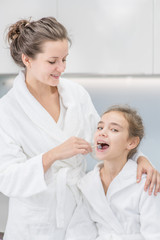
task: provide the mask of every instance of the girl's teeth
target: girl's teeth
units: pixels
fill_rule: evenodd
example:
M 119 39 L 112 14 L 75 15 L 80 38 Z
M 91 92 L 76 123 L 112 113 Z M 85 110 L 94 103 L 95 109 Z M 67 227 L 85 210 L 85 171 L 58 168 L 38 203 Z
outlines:
M 102 145 L 98 145 L 97 149 L 98 147 L 98 149 L 102 149 Z

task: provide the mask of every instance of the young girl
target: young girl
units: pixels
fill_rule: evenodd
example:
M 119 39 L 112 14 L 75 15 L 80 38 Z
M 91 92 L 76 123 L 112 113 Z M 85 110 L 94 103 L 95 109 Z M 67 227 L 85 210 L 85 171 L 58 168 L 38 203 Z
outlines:
M 78 206 L 73 216 L 66 235 L 66 240 L 111 240 L 139 240 L 143 239 L 150 240 L 160 240 L 160 229 L 159 225 L 160 221 L 160 195 L 156 196 L 150 196 L 144 191 L 143 186 L 147 175 L 143 175 L 141 183 L 137 184 L 135 180 L 137 169 L 137 164 L 130 159 L 135 152 L 144 134 L 144 130 L 141 118 L 136 112 L 136 111 L 128 107 L 118 106 L 114 106 L 104 113 L 98 124 L 97 130 L 94 138 L 96 155 L 97 159 L 102 160 L 96 166 L 94 170 L 88 173 L 78 184 L 78 186 L 83 195 L 83 199 Z

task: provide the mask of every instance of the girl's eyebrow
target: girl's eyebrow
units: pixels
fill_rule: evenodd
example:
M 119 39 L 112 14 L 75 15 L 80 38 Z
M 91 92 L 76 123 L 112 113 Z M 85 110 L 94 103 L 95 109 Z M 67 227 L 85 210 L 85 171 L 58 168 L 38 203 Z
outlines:
M 115 122 L 111 122 L 110 125 L 119 126 L 117 127 L 123 128 L 121 125 Z
M 101 123 L 105 124 L 104 123 L 103 121 L 99 121 L 98 124 L 103 124 Z

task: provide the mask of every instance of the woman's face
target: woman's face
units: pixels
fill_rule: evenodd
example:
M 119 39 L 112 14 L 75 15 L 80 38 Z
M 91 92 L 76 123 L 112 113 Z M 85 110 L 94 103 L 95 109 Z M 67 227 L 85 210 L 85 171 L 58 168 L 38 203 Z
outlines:
M 95 145 L 97 145 L 96 150 L 96 157 L 100 160 L 104 160 L 121 159 L 125 157 L 126 158 L 128 154 L 129 150 L 128 148 L 130 142 L 128 129 L 129 127 L 128 121 L 125 118 L 121 112 L 116 111 L 112 111 L 103 115 L 100 122 L 98 124 L 97 130 L 94 137 Z
M 64 71 L 66 67 L 66 60 L 68 53 L 68 43 L 67 39 L 62 41 L 49 41 L 45 42 L 42 46 L 42 50 L 43 52 L 36 55 L 35 59 L 33 59 L 29 58 L 29 64 L 27 67 L 27 71 L 29 75 L 31 80 L 33 79 L 34 81 L 37 80 L 41 82 L 50 86 L 57 86 L 59 82 L 59 79 L 61 75 Z

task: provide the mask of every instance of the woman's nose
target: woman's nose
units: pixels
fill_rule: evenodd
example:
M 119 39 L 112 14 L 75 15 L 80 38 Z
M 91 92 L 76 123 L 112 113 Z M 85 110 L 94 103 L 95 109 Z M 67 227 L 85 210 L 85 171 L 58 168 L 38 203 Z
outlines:
M 65 62 L 59 62 L 57 65 L 57 71 L 62 72 L 60 73 L 64 72 L 66 66 Z

